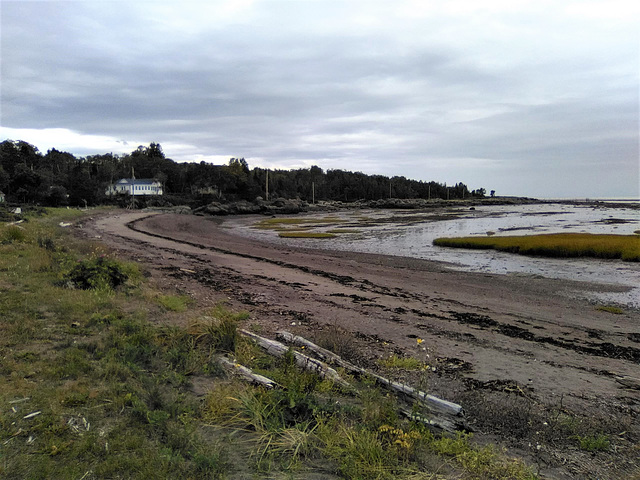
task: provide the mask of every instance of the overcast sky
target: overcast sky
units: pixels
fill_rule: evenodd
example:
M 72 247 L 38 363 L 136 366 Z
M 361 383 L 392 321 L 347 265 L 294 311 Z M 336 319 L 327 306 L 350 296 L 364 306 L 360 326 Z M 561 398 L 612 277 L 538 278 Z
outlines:
M 504 194 L 544 197 L 638 197 L 640 193 L 639 152 L 640 1 L 511 0 L 263 1 L 0 1 L 1 40 L 1 82 L 0 139 L 28 140 L 44 153 L 52 147 L 80 156 L 106 152 L 129 153 L 141 144 L 160 143 L 169 159 L 226 163 L 230 157 L 245 157 L 251 167 L 285 168 L 320 167 L 451 183 L 462 181 L 472 189 L 483 187 Z

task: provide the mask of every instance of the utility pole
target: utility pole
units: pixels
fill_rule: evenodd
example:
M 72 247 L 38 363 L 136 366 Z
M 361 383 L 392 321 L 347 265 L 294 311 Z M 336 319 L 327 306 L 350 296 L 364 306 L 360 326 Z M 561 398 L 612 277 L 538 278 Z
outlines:
M 392 196 L 392 181 L 390 176 L 389 181 L 389 197 L 391 200 Z
M 431 184 L 429 184 L 428 187 L 428 200 L 430 200 L 431 196 Z
M 315 182 L 312 182 L 312 204 L 315 204 Z
M 269 171 L 267 168 L 266 173 L 266 188 L 265 186 L 266 194 L 266 199 L 268 202 L 269 198 Z

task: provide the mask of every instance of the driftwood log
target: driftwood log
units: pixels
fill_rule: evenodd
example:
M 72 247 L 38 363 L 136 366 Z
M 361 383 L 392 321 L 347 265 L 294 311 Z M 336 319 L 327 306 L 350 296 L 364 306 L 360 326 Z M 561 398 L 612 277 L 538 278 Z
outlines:
M 292 344 L 304 346 L 310 350 L 321 356 L 326 360 L 342 367 L 354 374 L 363 375 L 367 375 L 375 379 L 381 385 L 405 396 L 411 399 L 425 403 L 428 407 L 442 413 L 455 416 L 463 416 L 463 408 L 459 405 L 425 393 L 407 385 L 387 379 L 375 373 L 354 365 L 334 353 L 319 346 L 302 337 L 294 335 L 286 331 L 280 331 L 276 333 L 278 337 Z
M 223 356 L 221 356 L 216 359 L 218 363 L 228 370 L 248 381 L 265 387 L 269 389 L 274 388 L 279 386 L 276 382 L 264 376 L 255 373 L 248 368 L 240 364 L 234 362 Z
M 302 369 L 314 371 L 322 378 L 327 378 L 344 387 L 352 389 L 353 387 L 340 376 L 337 371 L 327 365 L 323 362 L 307 356 L 296 351 L 292 351 L 293 356 L 296 363 Z M 243 329 L 238 329 L 239 333 L 252 339 L 261 347 L 274 356 L 282 357 L 290 350 L 287 346 L 277 341 L 268 339 Z

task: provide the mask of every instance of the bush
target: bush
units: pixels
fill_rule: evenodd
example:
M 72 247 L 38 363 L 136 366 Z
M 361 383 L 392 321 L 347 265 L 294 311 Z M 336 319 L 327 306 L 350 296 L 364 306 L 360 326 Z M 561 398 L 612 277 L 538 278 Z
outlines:
M 85 290 L 94 289 L 107 288 L 114 289 L 124 284 L 130 277 L 132 273 L 132 269 L 117 261 L 103 256 L 78 262 L 69 272 L 64 275 L 64 282 L 73 286 L 73 287 Z

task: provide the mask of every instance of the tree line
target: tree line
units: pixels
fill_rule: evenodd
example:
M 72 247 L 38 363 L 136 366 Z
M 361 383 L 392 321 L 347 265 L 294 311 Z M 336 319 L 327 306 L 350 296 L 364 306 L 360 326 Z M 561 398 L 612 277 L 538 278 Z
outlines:
M 462 182 L 452 186 L 432 181 L 428 182 L 408 179 L 403 176 L 370 175 L 338 169 L 324 170 L 316 165 L 306 169 L 280 170 L 268 170 L 256 167 L 251 169 L 244 158 L 233 158 L 225 165 L 215 165 L 207 162 L 193 163 L 178 163 L 165 156 L 159 143 L 152 143 L 148 146 L 140 146 L 128 154 L 120 155 L 109 153 L 77 158 L 70 153 L 52 149 L 43 154 L 34 146 L 24 141 L 5 140 L 0 145 L 0 190 L 5 194 L 7 201 L 54 206 L 78 206 L 95 205 L 114 201 L 105 195 L 106 187 L 122 178 L 148 178 L 160 181 L 164 185 L 165 201 L 191 204 L 206 203 L 213 200 L 226 201 L 285 198 L 299 198 L 306 201 L 338 201 L 375 200 L 387 198 L 458 199 L 474 196 L 483 197 L 486 193 L 483 188 L 471 191 Z

